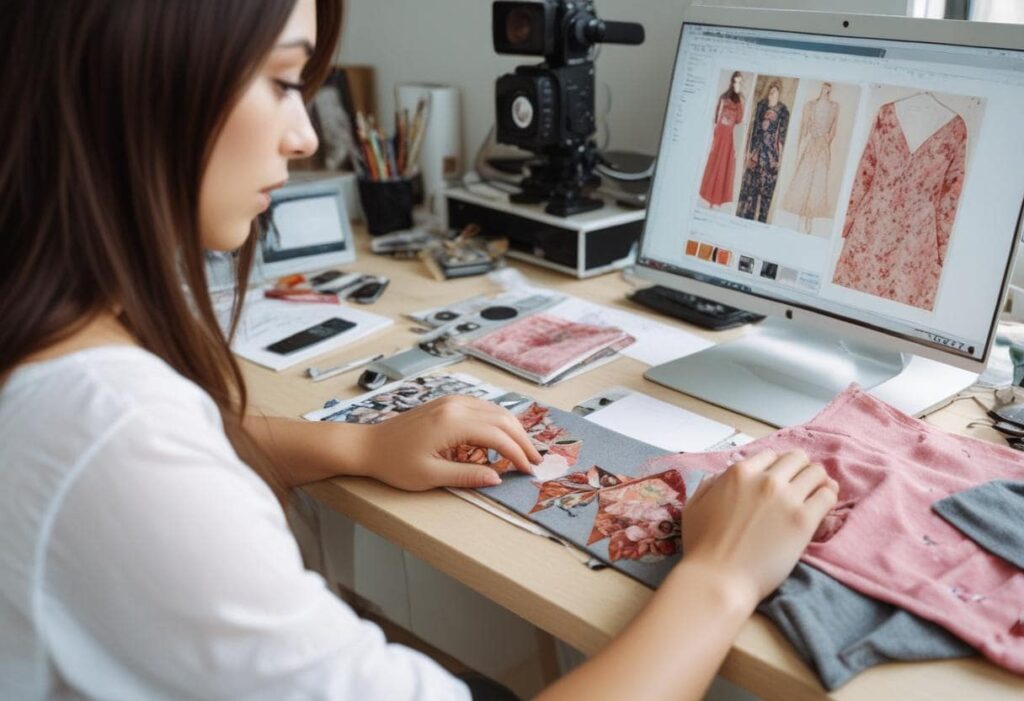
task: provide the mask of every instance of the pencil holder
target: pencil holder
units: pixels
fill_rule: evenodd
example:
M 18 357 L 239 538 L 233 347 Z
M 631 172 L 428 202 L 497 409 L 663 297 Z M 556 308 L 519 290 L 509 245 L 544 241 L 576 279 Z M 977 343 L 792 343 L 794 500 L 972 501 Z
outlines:
M 411 228 L 413 223 L 412 214 L 414 202 L 413 178 L 378 181 L 360 178 L 358 182 L 361 202 L 368 231 L 373 236 L 385 234 L 393 231 Z

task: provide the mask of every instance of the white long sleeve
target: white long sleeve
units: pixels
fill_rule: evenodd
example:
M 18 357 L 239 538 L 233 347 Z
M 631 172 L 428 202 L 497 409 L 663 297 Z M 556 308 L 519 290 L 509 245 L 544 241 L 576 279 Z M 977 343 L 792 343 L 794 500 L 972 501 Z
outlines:
M 422 654 L 387 643 L 376 626 L 362 621 L 327 589 L 319 576 L 305 570 L 282 511 L 270 490 L 234 453 L 210 398 L 153 356 L 134 348 L 90 350 L 19 371 L 0 392 L 0 553 L 6 563 L 0 579 L 0 698 L 65 697 L 156 699 L 468 699 L 466 687 Z

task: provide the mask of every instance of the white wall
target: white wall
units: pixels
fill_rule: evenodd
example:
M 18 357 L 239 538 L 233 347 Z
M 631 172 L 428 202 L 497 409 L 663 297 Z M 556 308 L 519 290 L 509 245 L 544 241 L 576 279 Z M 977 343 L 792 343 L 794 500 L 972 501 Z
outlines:
M 500 56 L 494 53 L 491 38 L 491 3 L 487 0 L 347 0 L 345 23 L 339 55 L 339 62 L 372 64 L 376 70 L 377 105 L 382 116 L 394 113 L 393 87 L 401 82 L 436 82 L 456 85 L 463 91 L 463 160 L 470 161 L 494 121 L 494 80 L 523 63 L 535 62 L 532 57 Z M 610 88 L 612 103 L 608 121 L 612 147 L 656 153 L 683 12 L 692 0 L 597 0 L 598 12 L 603 19 L 639 22 L 645 26 L 646 40 L 642 46 L 603 46 L 597 65 L 597 80 Z M 704 4 L 784 7 L 819 10 L 845 9 L 850 0 L 706 0 Z M 905 12 L 908 0 L 857 0 L 857 11 Z M 603 90 L 599 87 L 599 114 Z

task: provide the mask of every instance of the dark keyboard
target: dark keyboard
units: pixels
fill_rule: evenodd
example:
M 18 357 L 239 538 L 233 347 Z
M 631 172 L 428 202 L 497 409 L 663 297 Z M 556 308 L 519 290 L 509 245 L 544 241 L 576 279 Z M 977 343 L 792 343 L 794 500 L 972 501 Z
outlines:
M 695 295 L 657 285 L 652 287 L 637 290 L 630 294 L 629 298 L 637 303 L 669 316 L 712 330 L 723 330 L 762 320 L 763 316 L 715 302 Z

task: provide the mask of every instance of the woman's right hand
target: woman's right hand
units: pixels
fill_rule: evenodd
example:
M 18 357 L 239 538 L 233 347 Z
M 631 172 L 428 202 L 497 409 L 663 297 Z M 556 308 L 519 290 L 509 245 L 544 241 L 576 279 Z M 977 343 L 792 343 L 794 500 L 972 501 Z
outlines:
M 682 515 L 682 534 L 685 561 L 700 565 L 720 575 L 739 590 L 751 607 L 772 592 L 792 570 L 821 521 L 837 501 L 838 487 L 820 464 L 811 463 L 803 451 L 792 451 L 777 457 L 772 451 L 765 451 L 735 464 L 722 473 L 705 479 L 684 507 Z

